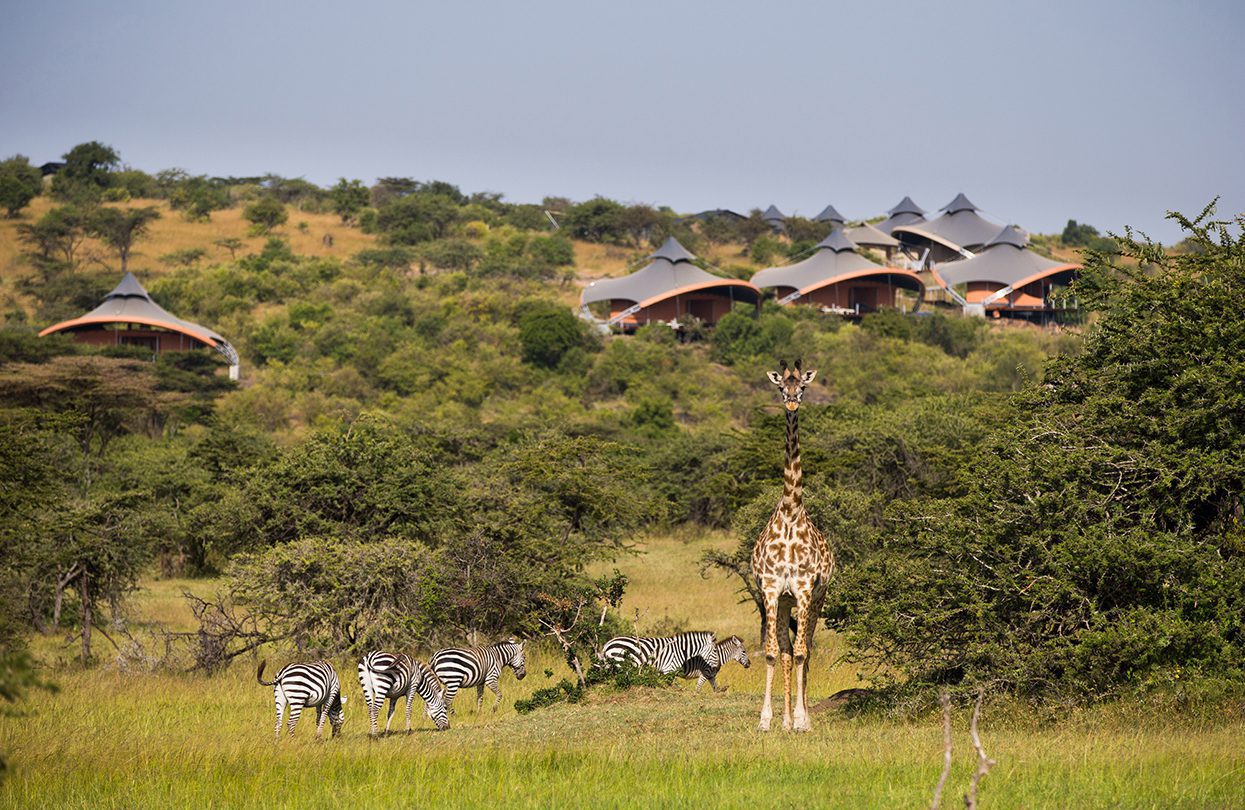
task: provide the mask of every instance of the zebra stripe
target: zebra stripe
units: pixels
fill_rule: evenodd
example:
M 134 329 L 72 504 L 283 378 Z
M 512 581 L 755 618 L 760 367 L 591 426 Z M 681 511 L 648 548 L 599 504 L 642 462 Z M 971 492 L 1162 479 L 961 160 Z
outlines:
M 604 663 L 611 666 L 626 663 L 638 666 L 653 666 L 662 674 L 669 674 L 681 671 L 689 659 L 700 657 L 711 666 L 720 667 L 721 663 L 715 637 L 712 632 L 699 631 L 683 633 L 667 638 L 619 636 L 609 640 L 603 648 L 601 658 Z
M 484 647 L 448 648 L 437 651 L 429 661 L 435 674 L 442 684 L 441 699 L 447 710 L 460 688 L 475 686 L 477 691 L 477 712 L 481 707 L 485 685 L 496 695 L 493 711 L 499 705 L 501 698 L 498 682 L 503 668 L 510 665 L 519 681 L 525 677 L 525 662 L 524 643 L 511 639 Z
M 275 736 L 279 739 L 284 711 L 289 706 L 288 733 L 292 736 L 303 709 L 309 706 L 315 706 L 317 715 L 317 736 L 321 736 L 326 717 L 330 721 L 333 738 L 339 734 L 344 723 L 343 705 L 348 700 L 341 692 L 340 683 L 332 665 L 324 661 L 318 661 L 305 664 L 290 664 L 281 669 L 272 681 L 264 681 L 262 677 L 267 661 L 261 661 L 256 672 L 257 681 L 262 685 L 274 687 L 274 700 L 276 708 Z
M 723 666 L 730 661 L 737 661 L 745 668 L 750 668 L 750 661 L 741 638 L 734 635 L 716 644 L 720 662 L 718 666 L 711 666 L 702 658 L 698 656 L 690 659 L 683 665 L 683 676 L 686 680 L 697 676 L 696 691 L 700 689 L 706 681 L 710 683 L 714 692 L 720 691 L 716 684 L 716 677 Z
M 388 698 L 389 704 L 385 730 L 387 734 L 399 698 L 406 697 L 406 730 L 411 731 L 411 718 L 414 695 L 418 693 L 426 705 L 426 711 L 440 731 L 449 727 L 447 711 L 440 698 L 440 687 L 430 669 L 421 662 L 404 654 L 392 654 L 381 650 L 368 653 L 358 666 L 358 675 L 368 709 L 371 735 L 378 735 L 378 713 Z

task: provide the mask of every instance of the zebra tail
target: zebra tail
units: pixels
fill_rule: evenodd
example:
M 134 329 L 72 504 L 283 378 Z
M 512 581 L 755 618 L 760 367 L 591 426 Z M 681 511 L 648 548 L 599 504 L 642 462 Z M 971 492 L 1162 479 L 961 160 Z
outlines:
M 276 684 L 276 680 L 270 682 L 263 680 L 262 675 L 266 665 L 266 659 L 260 661 L 256 674 L 257 681 L 262 685 L 267 686 L 273 686 Z

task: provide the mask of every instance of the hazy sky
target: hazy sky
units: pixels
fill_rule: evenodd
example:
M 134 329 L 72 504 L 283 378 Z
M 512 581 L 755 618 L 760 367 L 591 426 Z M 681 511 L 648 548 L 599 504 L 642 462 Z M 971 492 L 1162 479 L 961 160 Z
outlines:
M 520 203 L 556 194 L 582 200 L 597 195 L 694 211 L 722 206 L 742 211 L 774 203 L 784 212 L 812 216 L 830 202 L 848 217 L 877 216 L 907 194 L 926 209 L 938 209 L 962 190 L 991 218 L 1056 233 L 1070 217 L 1111 231 L 1130 225 L 1166 241 L 1179 234 L 1163 217 L 1168 208 L 1194 214 L 1218 194 L 1223 216 L 1245 211 L 1245 2 L 908 2 L 649 2 L 636 0 L 543 2 L 234 2 L 10 0 L 0 17 L 0 158 L 21 152 L 37 163 L 57 159 L 76 143 L 97 139 L 118 149 L 125 163 L 151 172 L 177 166 L 196 174 L 301 176 L 319 184 L 391 176 L 448 180 L 470 191 L 495 190 Z

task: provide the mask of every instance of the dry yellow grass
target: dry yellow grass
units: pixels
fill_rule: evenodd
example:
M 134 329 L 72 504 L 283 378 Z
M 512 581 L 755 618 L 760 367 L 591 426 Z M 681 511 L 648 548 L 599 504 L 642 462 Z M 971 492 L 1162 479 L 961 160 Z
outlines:
M 161 256 L 188 249 L 204 249 L 206 262 L 228 261 L 230 252 L 215 242 L 235 237 L 243 242 L 239 255 L 255 252 L 262 247 L 267 237 L 247 235 L 249 223 L 243 219 L 241 207 L 213 212 L 209 222 L 191 222 L 160 200 L 137 200 L 123 204 L 128 207 L 155 206 L 162 216 L 151 224 L 149 235 L 137 242 L 130 258 L 130 267 L 145 279 L 166 273 L 170 268 L 160 260 Z M 376 244 L 376 237 L 362 233 L 358 228 L 344 226 L 337 215 L 303 212 L 288 206 L 289 220 L 273 233 L 289 242 L 293 251 L 300 255 L 346 257 Z M 21 257 L 24 247 L 18 238 L 18 225 L 35 222 L 57 203 L 47 197 L 39 197 L 16 219 L 0 218 L 0 276 L 6 288 L 16 279 L 30 273 L 30 268 Z M 96 240 L 86 240 L 80 252 L 84 266 L 119 267 L 118 260 L 111 250 Z M 333 237 L 331 246 L 324 243 L 326 235 Z

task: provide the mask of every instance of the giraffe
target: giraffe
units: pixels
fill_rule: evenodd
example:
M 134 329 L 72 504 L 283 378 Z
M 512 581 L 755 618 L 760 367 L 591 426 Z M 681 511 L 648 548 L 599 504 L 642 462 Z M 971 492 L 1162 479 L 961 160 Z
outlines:
M 808 651 L 835 562 L 824 537 L 807 515 L 802 500 L 802 474 L 798 436 L 798 410 L 805 389 L 816 376 L 816 370 L 802 371 L 797 360 L 793 369 L 784 364 L 782 373 L 769 372 L 767 376 L 779 389 L 786 412 L 786 455 L 783 496 L 757 541 L 751 559 L 752 572 L 764 604 L 762 629 L 766 666 L 765 694 L 759 725 L 761 731 L 769 731 L 773 714 L 772 695 L 775 662 L 781 652 L 784 683 L 784 730 L 808 731 L 812 729 L 808 712 L 807 687 Z M 791 677 L 795 669 L 794 717 L 792 702 Z M 795 622 L 794 644 L 790 632 L 793 607 Z

